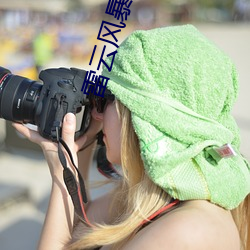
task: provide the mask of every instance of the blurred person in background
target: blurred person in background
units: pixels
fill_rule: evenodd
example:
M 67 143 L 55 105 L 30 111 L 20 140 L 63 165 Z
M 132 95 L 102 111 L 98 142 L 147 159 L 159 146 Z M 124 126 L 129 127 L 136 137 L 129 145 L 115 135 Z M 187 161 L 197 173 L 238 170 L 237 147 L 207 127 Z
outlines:
M 89 165 L 96 144 L 92 144 L 82 151 L 78 151 L 94 139 L 99 130 L 103 129 L 108 161 L 122 166 L 122 178 L 114 181 L 116 186 L 113 191 L 96 200 L 91 200 L 85 207 L 88 220 L 84 222 L 74 217 L 74 207 L 68 194 L 63 180 L 62 167 L 58 158 L 56 145 L 20 124 L 15 124 L 16 129 L 32 141 L 40 145 L 48 162 L 52 178 L 52 187 L 50 201 L 38 249 L 122 249 L 126 250 L 141 249 L 164 249 L 179 250 L 184 249 L 201 250 L 249 250 L 250 242 L 249 219 L 250 193 L 250 171 L 249 164 L 239 152 L 239 133 L 238 128 L 231 114 L 232 107 L 237 97 L 238 85 L 237 73 L 234 65 L 228 57 L 191 25 L 186 25 L 142 31 L 134 31 L 120 46 L 111 72 L 104 68 L 102 74 L 110 78 L 104 98 L 91 95 L 91 101 L 93 105 L 91 125 L 86 134 L 75 142 L 74 137 L 76 122 L 74 114 L 68 114 L 64 117 L 62 136 L 71 150 L 74 160 L 79 163 L 79 169 L 85 181 L 88 180 Z
M 43 68 L 50 62 L 53 56 L 54 49 L 55 45 L 55 42 L 52 36 L 47 32 L 43 30 L 39 30 L 33 41 L 33 52 L 34 60 L 37 72 L 37 76 Z
M 234 20 L 239 21 L 250 21 L 250 1 L 248 0 L 236 0 L 234 4 L 234 12 L 233 16 Z

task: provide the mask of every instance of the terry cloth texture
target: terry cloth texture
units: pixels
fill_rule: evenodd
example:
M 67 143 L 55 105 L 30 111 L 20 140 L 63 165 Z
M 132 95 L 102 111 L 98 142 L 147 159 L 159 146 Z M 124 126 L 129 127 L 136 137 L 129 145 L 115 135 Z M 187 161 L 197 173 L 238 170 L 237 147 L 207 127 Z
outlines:
M 131 111 L 133 125 L 140 142 L 141 153 L 146 172 L 155 183 L 160 186 L 174 198 L 182 200 L 199 199 L 206 199 L 227 209 L 234 209 L 250 191 L 250 169 L 249 165 L 239 152 L 239 133 L 238 128 L 230 112 L 233 104 L 236 100 L 238 89 L 237 73 L 234 66 L 229 57 L 225 54 L 191 25 L 167 27 L 146 31 L 134 31 L 118 48 L 111 73 L 104 66 L 102 75 L 110 78 L 107 88 Z M 229 142 L 237 152 L 237 156 L 216 161 L 207 151 L 210 146 L 219 147 Z M 110 65 L 111 61 L 109 58 L 105 61 Z

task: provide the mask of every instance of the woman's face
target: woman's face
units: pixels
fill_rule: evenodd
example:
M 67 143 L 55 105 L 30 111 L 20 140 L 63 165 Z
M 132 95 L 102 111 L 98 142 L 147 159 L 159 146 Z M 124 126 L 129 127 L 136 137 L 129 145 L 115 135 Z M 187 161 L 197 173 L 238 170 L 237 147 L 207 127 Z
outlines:
M 119 119 L 118 114 L 116 108 L 115 102 L 112 102 L 107 104 L 105 109 L 103 113 L 98 113 L 95 107 L 92 111 L 92 115 L 94 119 L 99 120 L 103 122 L 103 140 L 106 146 L 106 152 L 107 158 L 111 163 L 121 165 L 121 122 Z

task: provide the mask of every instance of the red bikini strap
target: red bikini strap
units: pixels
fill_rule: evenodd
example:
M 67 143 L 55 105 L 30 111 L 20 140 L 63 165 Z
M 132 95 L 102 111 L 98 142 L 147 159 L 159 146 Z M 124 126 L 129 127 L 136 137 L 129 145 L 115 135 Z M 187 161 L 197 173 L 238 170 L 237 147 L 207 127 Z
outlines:
M 147 218 L 149 219 L 145 219 L 140 225 L 143 226 L 145 224 L 149 222 L 162 213 L 166 211 L 176 205 L 180 203 L 180 201 L 178 200 L 174 200 L 174 201 L 170 203 L 158 210 L 149 217 Z

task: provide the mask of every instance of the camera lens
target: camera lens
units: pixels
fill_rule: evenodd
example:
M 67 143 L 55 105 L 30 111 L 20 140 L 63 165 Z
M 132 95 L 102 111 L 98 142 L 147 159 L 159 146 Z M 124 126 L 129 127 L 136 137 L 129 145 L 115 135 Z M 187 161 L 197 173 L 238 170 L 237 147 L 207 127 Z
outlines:
M 42 86 L 40 82 L 30 80 L 30 79 L 23 77 L 11 74 L 11 72 L 4 68 L 0 67 L 0 117 L 12 121 L 26 123 L 30 123 L 35 124 L 35 119 L 37 102 L 39 98 Z
M 0 67 L 0 88 L 2 84 L 2 81 L 7 74 L 12 73 L 7 69 Z

